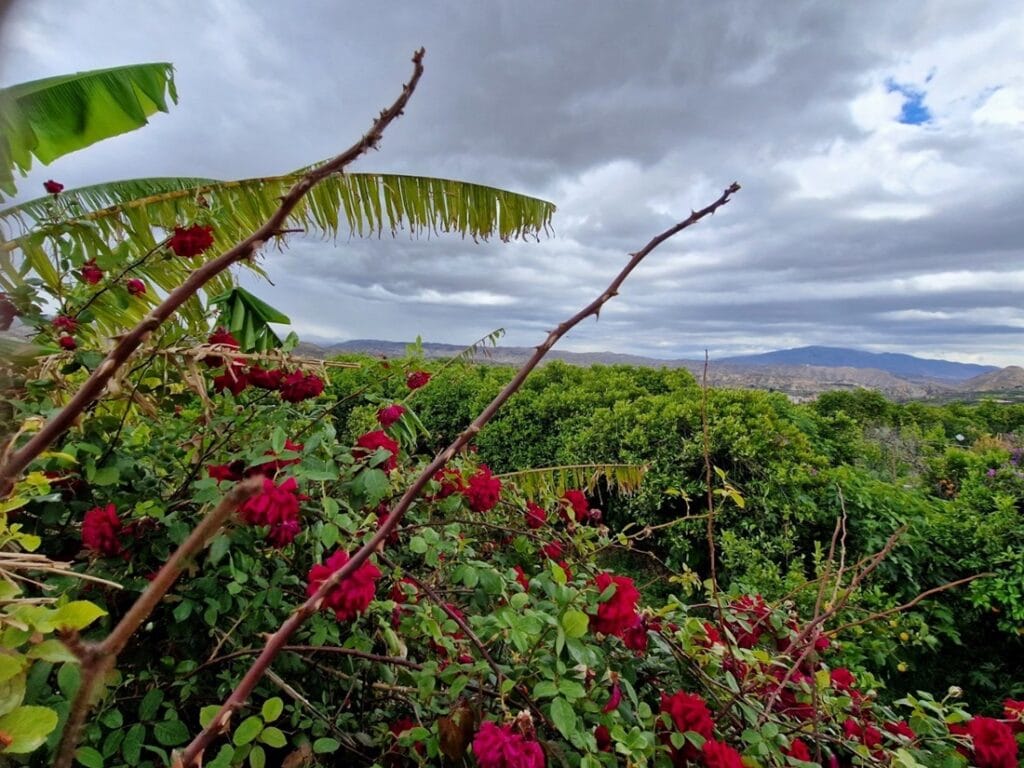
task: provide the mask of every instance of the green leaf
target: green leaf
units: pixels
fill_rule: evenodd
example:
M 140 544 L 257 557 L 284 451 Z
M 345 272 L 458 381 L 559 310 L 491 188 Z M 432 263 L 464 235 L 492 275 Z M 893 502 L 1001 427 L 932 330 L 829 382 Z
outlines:
M 25 667 L 25 658 L 19 654 L 9 654 L 0 655 L 0 682 L 8 680 L 21 672 Z M 32 655 L 40 646 L 36 646 L 29 651 L 29 658 L 36 658 Z M 64 647 L 60 641 L 54 640 L 49 642 L 55 642 Z
M 220 711 L 221 705 L 208 705 L 201 708 L 199 718 L 200 727 L 204 729 L 208 727 L 213 721 L 215 716 Z
M 75 751 L 75 759 L 87 768 L 103 768 L 104 761 L 102 754 L 92 747 L 82 746 Z
M 385 472 L 377 468 L 369 468 L 361 471 L 359 477 L 366 505 L 370 507 L 376 507 L 390 492 L 390 480 Z
M 189 739 L 189 731 L 185 724 L 178 720 L 167 720 L 154 725 L 154 734 L 157 741 L 164 746 L 176 746 L 183 743 Z
M 284 705 L 281 697 L 274 697 L 265 701 L 261 709 L 261 715 L 265 723 L 271 723 L 277 720 L 283 710 Z
M 20 705 L 24 699 L 26 691 L 26 672 L 21 673 L 0 683 L 0 714 L 6 713 L 12 711 Z
M 4 754 L 25 754 L 33 751 L 42 745 L 57 725 L 59 715 L 51 708 L 39 706 L 20 706 L 0 717 L 0 731 L 12 739 L 11 743 L 1 750 Z
M 162 690 L 156 688 L 148 690 L 140 702 L 139 713 L 139 719 L 142 721 L 148 721 L 154 719 L 158 711 L 160 705 L 164 699 L 164 694 Z
M 586 697 L 586 691 L 582 684 L 576 681 L 567 679 L 562 679 L 558 684 L 558 689 L 567 699 L 571 701 L 580 699 Z
M 72 699 L 77 692 L 81 681 L 81 674 L 78 664 L 64 663 L 58 671 L 57 680 L 59 689 L 67 699 Z
M 120 470 L 116 467 L 103 467 L 96 470 L 91 480 L 94 485 L 101 486 L 109 486 L 116 485 L 120 479 Z
M 58 608 L 55 614 L 51 617 L 50 622 L 54 627 L 73 630 L 80 630 L 88 626 L 99 617 L 107 615 L 107 612 L 98 606 L 88 601 L 72 601 Z
M 101 716 L 100 719 L 104 726 L 111 729 L 118 729 L 122 727 L 123 723 L 123 715 L 119 709 L 110 709 Z
M 270 747 L 275 748 L 281 748 L 287 745 L 287 740 L 283 732 L 277 727 L 272 726 L 264 728 L 259 737 L 260 741 Z
M 231 545 L 230 537 L 222 533 L 214 537 L 210 545 L 209 552 L 209 564 L 215 565 L 222 560 L 225 555 L 229 550 Z
M 126 734 L 121 746 L 121 751 L 125 761 L 130 765 L 137 765 L 139 761 L 141 753 L 141 749 L 146 737 L 146 730 L 144 726 L 138 723 L 134 723 Z
M 250 716 L 240 723 L 234 733 L 232 740 L 236 746 L 242 746 L 250 743 L 257 738 L 263 730 L 264 726 L 262 719 L 257 716 Z
M 422 537 L 417 535 L 412 537 L 409 542 L 409 548 L 413 553 L 420 554 L 426 553 L 428 548 L 427 542 Z
M 27 654 L 28 658 L 57 663 L 62 663 L 66 662 L 75 664 L 80 663 L 78 659 L 68 648 L 64 643 L 56 639 L 50 639 L 42 642 L 30 648 Z M 0 657 L 0 679 L 4 679 L 4 662 L 7 657 Z
M 564 698 L 558 697 L 553 700 L 551 704 L 550 714 L 552 721 L 563 737 L 569 740 L 577 728 L 577 717 L 571 704 Z
M 580 611 L 573 609 L 566 611 L 562 618 L 562 627 L 564 628 L 566 636 L 570 638 L 578 638 L 584 636 L 588 629 L 589 623 L 589 619 L 588 615 Z
M 332 753 L 336 751 L 340 748 L 340 744 L 336 739 L 324 737 L 314 741 L 313 746 L 314 753 L 321 754 Z
M 248 757 L 251 768 L 265 768 L 266 760 L 266 754 L 263 748 L 259 745 L 255 745 L 250 752 Z
M 549 680 L 541 680 L 534 686 L 533 693 L 533 697 L 537 699 L 542 698 L 552 698 L 558 695 L 558 688 L 556 682 Z

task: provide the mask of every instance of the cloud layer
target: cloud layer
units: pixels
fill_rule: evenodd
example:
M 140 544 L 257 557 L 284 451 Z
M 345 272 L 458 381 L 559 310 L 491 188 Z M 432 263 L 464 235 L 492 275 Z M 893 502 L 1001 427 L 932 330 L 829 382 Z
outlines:
M 325 242 L 303 240 L 265 259 L 273 287 L 257 286 L 258 293 L 290 314 L 302 336 L 332 339 L 369 337 L 467 343 L 502 325 L 509 344 L 529 344 L 601 290 L 632 250 L 737 179 L 744 189 L 725 210 L 657 251 L 602 314 L 563 342 L 566 349 L 623 351 L 667 357 L 735 354 L 817 342 L 1000 364 L 1022 363 L 1024 263 L 1024 11 L 1010 3 L 790 3 L 785 10 L 753 2 L 623 4 L 524 0 L 491 3 L 345 4 L 314 0 L 276 5 L 224 0 L 193 4 L 25 0 L 15 4 L 0 35 L 0 75 L 6 84 L 68 71 L 152 60 L 173 61 L 182 103 L 144 128 L 33 172 L 24 189 L 52 176 L 69 185 L 148 175 L 246 176 L 282 172 L 334 153 L 359 135 L 407 77 L 411 51 L 426 46 L 426 75 L 405 117 L 390 129 L 379 153 L 360 162 L 360 169 L 456 177 L 538 195 L 558 204 L 554 237 L 537 243 L 479 244 L 453 237 Z

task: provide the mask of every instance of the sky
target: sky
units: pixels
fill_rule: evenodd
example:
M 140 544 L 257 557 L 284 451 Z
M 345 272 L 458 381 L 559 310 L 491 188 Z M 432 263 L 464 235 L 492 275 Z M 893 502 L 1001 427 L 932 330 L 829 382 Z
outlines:
M 585 321 L 558 345 L 566 350 L 626 352 L 664 358 L 713 358 L 818 343 L 1001 365 L 1024 364 L 1024 5 L 1004 2 L 679 2 L 620 3 L 567 0 L 378 2 L 197 0 L 16 0 L 0 32 L 0 84 L 143 61 L 173 62 L 180 102 L 146 127 L 37 168 L 18 186 L 33 190 L 52 177 L 71 187 L 113 179 L 168 175 L 237 178 L 282 173 L 332 155 L 353 143 L 409 77 L 411 52 L 425 46 L 425 74 L 403 117 L 389 128 L 379 150 L 351 169 L 459 178 L 541 197 L 556 204 L 552 235 L 538 242 L 478 243 L 452 236 L 340 239 L 295 238 L 284 252 L 267 251 L 264 264 L 272 285 L 246 276 L 244 284 L 289 315 L 298 334 L 311 342 L 368 338 L 468 344 L 502 326 L 506 344 L 529 346 L 600 293 L 635 249 L 737 180 L 743 189 L 721 212 L 655 250 L 595 320 Z

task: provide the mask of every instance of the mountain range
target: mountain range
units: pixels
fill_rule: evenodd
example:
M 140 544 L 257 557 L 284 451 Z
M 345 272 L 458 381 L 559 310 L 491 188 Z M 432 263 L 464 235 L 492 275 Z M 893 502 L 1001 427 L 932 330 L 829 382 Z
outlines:
M 1024 400 L 1024 367 L 1010 366 L 1005 368 L 890 353 L 875 353 L 843 347 L 809 346 L 759 354 L 712 359 L 708 367 L 708 381 L 712 386 L 780 391 L 797 400 L 812 399 L 823 391 L 864 388 L 876 390 L 894 399 L 970 400 L 985 396 L 1011 400 Z M 637 355 L 605 352 L 585 353 L 552 350 L 545 360 L 557 359 L 573 365 L 622 364 L 646 367 L 685 368 L 701 378 L 705 361 L 689 359 L 659 359 Z M 381 357 L 396 358 L 406 355 L 407 342 L 361 339 L 323 346 L 304 343 L 295 351 L 311 357 L 328 357 L 339 354 L 358 353 Z M 495 364 L 520 365 L 534 352 L 533 348 L 500 346 L 479 349 L 475 360 Z M 451 357 L 465 351 L 462 346 L 424 342 L 421 347 L 427 358 Z

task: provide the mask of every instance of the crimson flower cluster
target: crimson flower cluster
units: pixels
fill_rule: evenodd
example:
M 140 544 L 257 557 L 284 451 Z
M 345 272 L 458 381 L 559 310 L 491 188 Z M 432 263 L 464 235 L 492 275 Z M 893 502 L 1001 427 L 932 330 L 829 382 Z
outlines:
M 431 380 L 431 373 L 424 371 L 415 371 L 408 374 L 406 380 L 407 387 L 411 390 L 416 390 L 426 385 Z
M 55 197 L 63 191 L 64 185 L 51 179 L 43 183 L 44 190 Z
M 109 504 L 104 507 L 96 507 L 86 512 L 82 524 L 82 540 L 84 548 L 103 557 L 115 557 L 124 553 L 120 538 L 124 531 L 124 526 L 118 515 L 114 504 Z
M 495 507 L 499 500 L 502 488 L 501 480 L 493 475 L 491 470 L 486 464 L 481 464 L 470 478 L 463 492 L 470 509 L 479 513 L 486 513 Z
M 239 516 L 248 524 L 268 527 L 267 539 L 274 547 L 281 548 L 292 542 L 301 530 L 299 504 L 303 497 L 298 492 L 298 487 L 294 478 L 288 478 L 279 485 L 269 478 L 264 478 L 262 491 L 246 500 L 239 508 Z
M 215 391 L 229 391 L 236 396 L 251 386 L 270 391 L 278 391 L 282 400 L 295 403 L 319 396 L 324 391 L 324 381 L 317 376 L 299 371 L 289 372 L 283 369 L 265 369 L 255 364 L 247 367 L 242 361 L 209 354 L 201 360 L 211 367 L 224 367 L 224 372 L 212 378 Z M 208 343 L 233 349 L 240 349 L 239 341 L 225 328 L 217 328 L 208 339 Z
M 378 410 L 377 415 L 378 422 L 382 428 L 387 429 L 399 420 L 405 414 L 406 410 L 402 405 L 397 404 L 393 404 Z
M 382 575 L 379 569 L 370 561 L 366 561 L 326 594 L 322 608 L 333 610 L 338 621 L 350 621 L 365 611 L 374 598 L 376 582 Z M 313 596 L 320 588 L 322 584 L 350 560 L 348 553 L 339 549 L 327 559 L 325 563 L 313 566 L 308 575 L 307 596 Z
M 125 287 L 129 294 L 133 296 L 140 296 L 146 294 L 147 290 L 146 284 L 141 279 L 135 278 L 130 278 L 125 283 Z
M 168 242 L 168 247 L 178 256 L 188 258 L 198 256 L 208 249 L 213 244 L 213 230 L 211 226 L 196 224 L 186 228 L 176 226 Z
M 18 309 L 5 293 L 0 292 L 0 331 L 7 331 L 11 326 L 15 317 L 19 315 Z
M 89 259 L 82 267 L 80 271 L 81 280 L 90 285 L 94 285 L 99 283 L 103 279 L 104 273 L 96 264 L 95 259 Z
M 539 743 L 533 739 L 514 731 L 513 725 L 498 725 L 490 721 L 484 721 L 475 735 L 473 742 L 473 753 L 481 768 L 544 768 L 545 764 L 544 752 Z
M 390 455 L 377 466 L 385 472 L 389 473 L 397 468 L 397 459 L 400 449 L 397 442 L 381 430 L 376 430 L 365 433 L 358 438 L 352 456 L 358 460 L 366 460 L 374 456 L 379 450 L 383 449 Z

